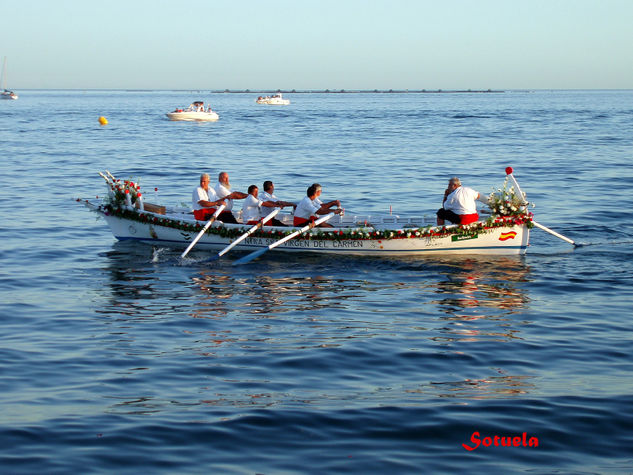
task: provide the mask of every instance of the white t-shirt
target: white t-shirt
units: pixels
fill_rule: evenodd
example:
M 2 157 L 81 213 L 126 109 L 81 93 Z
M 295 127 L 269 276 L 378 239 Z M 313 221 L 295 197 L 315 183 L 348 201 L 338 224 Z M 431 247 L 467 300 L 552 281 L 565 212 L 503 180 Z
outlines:
M 309 219 L 311 216 L 316 215 L 316 212 L 321 208 L 321 204 L 317 197 L 315 200 L 311 200 L 308 196 L 305 196 L 298 204 L 294 212 L 294 216 L 305 219 Z
M 214 190 L 210 188 L 206 190 L 200 186 L 193 190 L 192 197 L 192 206 L 194 210 L 206 208 L 198 203 L 201 200 L 213 202 L 219 199 L 216 194 Z
M 473 214 L 477 213 L 476 203 L 475 201 L 479 193 L 472 189 L 464 186 L 460 186 L 450 194 L 448 196 L 443 206 L 444 209 L 452 211 L 458 215 Z
M 231 191 L 221 183 L 219 182 L 218 182 L 215 188 L 215 193 L 217 194 L 218 198 L 219 199 L 223 198 L 231 193 Z M 226 199 L 226 205 L 225 210 L 229 210 L 228 211 L 232 210 L 233 205 L 233 201 L 232 199 L 228 199 L 227 201 Z
M 264 191 L 262 191 L 259 196 L 260 196 L 262 201 L 266 201 L 275 202 L 275 203 L 280 200 L 274 195 Z M 264 214 L 266 214 L 266 212 L 272 212 L 275 208 L 273 207 L 263 206 Z
M 261 194 L 261 199 L 264 201 L 269 201 L 274 202 L 281 201 L 273 194 L 267 193 L 269 192 L 262 191 Z
M 258 221 L 261 217 L 261 208 L 263 201 L 256 198 L 252 195 L 250 193 L 244 201 L 242 209 L 242 222 L 247 223 L 250 221 Z
M 260 194 L 262 201 L 267 201 L 276 203 L 280 201 L 275 195 L 264 191 Z M 277 208 L 275 207 L 262 206 L 262 211 L 264 216 L 268 214 Z

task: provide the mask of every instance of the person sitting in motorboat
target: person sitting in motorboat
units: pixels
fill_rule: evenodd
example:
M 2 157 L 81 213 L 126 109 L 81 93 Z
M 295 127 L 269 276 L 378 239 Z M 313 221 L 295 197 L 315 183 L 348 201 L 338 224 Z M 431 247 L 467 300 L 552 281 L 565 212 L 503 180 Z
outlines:
M 215 187 L 215 191 L 218 197 L 227 200 L 226 208 L 220 216 L 225 215 L 225 219 L 221 219 L 224 223 L 238 223 L 231 211 L 233 207 L 233 200 L 238 199 L 246 199 L 249 194 L 237 191 L 231 191 L 231 186 L 229 180 L 229 176 L 227 172 L 220 172 L 218 176 L 218 182 Z
M 187 108 L 187 112 L 204 112 L 204 106 L 203 102 L 198 101 L 195 101 Z
M 437 225 L 444 225 L 446 219 L 452 223 L 464 225 L 478 221 L 479 217 L 477 212 L 476 199 L 487 204 L 487 197 L 483 196 L 478 192 L 471 188 L 462 186 L 460 179 L 457 177 L 452 177 L 448 183 L 448 188 L 444 191 L 443 207 L 437 211 Z
M 305 197 L 298 203 L 294 213 L 293 226 L 302 226 L 315 220 L 317 215 L 324 215 L 332 212 L 331 208 L 335 206 L 339 208 L 332 211 L 336 214 L 340 214 L 344 211 L 340 206 L 340 200 L 334 200 L 324 203 L 318 198 L 322 192 L 322 188 L 320 184 L 316 183 L 308 187 Z M 334 227 L 330 224 L 326 222 L 319 224 L 320 227 Z
M 207 221 L 215 212 L 218 206 L 225 204 L 225 200 L 222 198 L 218 198 L 214 189 L 209 187 L 210 177 L 208 173 L 203 173 L 200 177 L 200 186 L 194 189 L 192 196 L 192 203 L 194 218 L 201 221 Z
M 254 225 L 273 210 L 276 207 L 283 207 L 282 203 L 259 199 L 258 194 L 258 188 L 255 184 L 248 187 L 248 195 L 243 203 L 242 212 L 242 223 Z M 273 225 L 269 220 L 267 225 Z
M 267 202 L 273 202 L 275 206 L 284 207 L 291 206 L 294 208 L 298 207 L 295 203 L 283 201 L 278 198 L 274 195 L 274 185 L 272 181 L 266 180 L 263 184 L 263 190 L 261 198 L 264 202 L 262 210 L 263 214 L 265 215 L 272 211 L 274 207 L 271 207 L 265 204 Z M 285 224 L 276 218 L 272 218 L 272 219 L 269 223 L 274 226 L 286 226 Z

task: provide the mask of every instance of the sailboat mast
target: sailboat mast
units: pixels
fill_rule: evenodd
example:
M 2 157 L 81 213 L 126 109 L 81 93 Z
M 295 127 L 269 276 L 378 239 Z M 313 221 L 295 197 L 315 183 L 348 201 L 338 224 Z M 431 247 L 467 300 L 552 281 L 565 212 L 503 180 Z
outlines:
M 5 73 L 7 59 L 6 55 L 3 60 L 2 74 L 1 77 L 1 86 L 3 90 L 6 90 Z

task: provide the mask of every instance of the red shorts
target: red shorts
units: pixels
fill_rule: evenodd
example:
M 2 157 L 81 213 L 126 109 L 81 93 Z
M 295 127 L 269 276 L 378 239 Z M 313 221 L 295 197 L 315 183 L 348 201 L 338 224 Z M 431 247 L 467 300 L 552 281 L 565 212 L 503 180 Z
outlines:
M 193 212 L 195 219 L 201 221 L 206 221 L 215 213 L 216 209 L 214 208 L 204 208 L 202 209 L 198 209 Z
M 255 225 L 259 223 L 259 220 L 250 220 L 245 224 L 251 225 Z
M 312 216 L 308 219 L 307 219 L 296 217 L 293 218 L 293 224 L 295 227 L 302 226 L 306 225 L 306 224 L 314 222 L 316 218 Z
M 480 216 L 476 213 L 472 214 L 470 214 L 460 215 L 460 223 L 461 225 L 465 225 L 470 224 L 474 222 L 477 222 Z

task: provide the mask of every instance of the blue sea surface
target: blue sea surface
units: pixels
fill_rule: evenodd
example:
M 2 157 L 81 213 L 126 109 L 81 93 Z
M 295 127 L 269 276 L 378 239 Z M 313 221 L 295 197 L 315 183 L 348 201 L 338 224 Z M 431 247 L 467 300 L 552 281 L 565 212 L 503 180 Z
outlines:
M 212 93 L 208 91 L 127 91 L 19 90 L 20 100 L 0 102 L 0 150 L 2 154 L 0 253 L 0 472 L 13 474 L 54 473 L 268 474 L 343 473 L 629 473 L 633 472 L 633 262 L 633 91 L 509 91 L 498 93 L 286 94 L 290 107 L 256 105 L 257 93 Z M 140 181 L 145 201 L 188 206 L 200 173 L 227 171 L 237 191 L 272 178 L 280 199 L 297 201 L 313 181 L 323 184 L 323 199 L 340 199 L 349 214 L 386 213 L 434 216 L 451 175 L 484 194 L 503 184 L 505 166 L 512 166 L 523 191 L 534 204 L 535 220 L 583 245 L 577 248 L 535 227 L 526 256 L 381 258 L 269 253 L 245 266 L 231 266 L 239 252 L 209 264 L 208 253 L 194 249 L 186 261 L 178 260 L 180 251 L 116 241 L 104 222 L 74 199 L 102 197 L 106 189 L 99 170 Z M 209 101 L 221 118 L 215 123 L 168 122 L 165 113 L 195 100 Z M 519 446 L 500 445 L 515 436 Z

